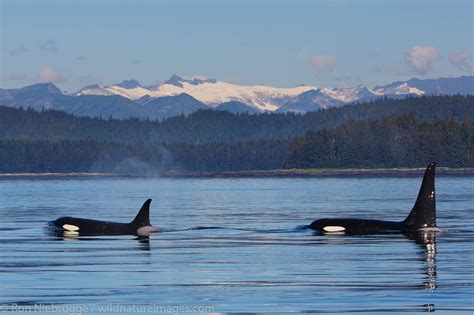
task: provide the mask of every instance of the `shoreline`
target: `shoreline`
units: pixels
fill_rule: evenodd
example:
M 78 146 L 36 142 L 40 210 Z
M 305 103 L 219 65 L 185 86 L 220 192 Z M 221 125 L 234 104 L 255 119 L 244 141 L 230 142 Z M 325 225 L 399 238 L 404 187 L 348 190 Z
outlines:
M 397 177 L 422 175 L 426 168 L 379 168 L 369 169 L 365 168 L 361 169 L 349 168 L 351 169 L 283 169 L 265 170 L 243 171 L 205 172 L 180 172 L 174 171 L 142 173 L 99 173 L 95 172 L 49 173 L 0 173 L 0 179 L 19 178 L 74 178 L 78 177 L 95 178 L 105 177 L 106 178 L 140 177 L 149 178 L 155 177 L 170 178 L 273 178 L 277 177 L 285 178 L 289 178 L 293 177 L 298 178 L 339 177 L 373 177 L 390 176 Z M 474 176 L 474 168 L 449 168 L 439 167 L 437 170 L 437 176 Z

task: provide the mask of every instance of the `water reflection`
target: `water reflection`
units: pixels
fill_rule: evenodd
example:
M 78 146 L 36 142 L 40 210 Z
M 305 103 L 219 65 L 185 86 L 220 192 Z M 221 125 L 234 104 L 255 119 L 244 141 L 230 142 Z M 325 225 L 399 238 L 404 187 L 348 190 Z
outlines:
M 440 199 L 439 224 L 449 232 L 441 235 L 422 233 L 418 235 L 324 236 L 314 237 L 311 231 L 298 225 L 309 221 L 319 209 L 318 216 L 355 216 L 361 213 L 376 219 L 382 213 L 387 213 L 387 219 L 398 219 L 398 208 L 412 205 L 412 191 L 419 188 L 419 180 L 406 178 L 350 179 L 329 179 L 149 180 L 131 180 L 127 179 L 74 181 L 2 181 L 0 185 L 0 212 L 3 216 L 0 226 L 0 303 L 56 303 L 66 305 L 110 303 L 142 304 L 147 303 L 182 305 L 210 304 L 215 306 L 215 313 L 257 312 L 276 313 L 401 313 L 432 312 L 465 314 L 473 312 L 472 294 L 474 286 L 474 250 L 473 178 L 439 178 Z M 125 207 L 149 196 L 160 199 L 160 208 L 152 212 L 152 221 L 167 229 L 162 233 L 151 235 L 149 240 L 128 236 L 45 236 L 41 228 L 47 220 L 71 214 L 79 216 L 123 222 L 136 210 Z M 386 203 L 385 196 L 390 196 L 394 202 Z M 220 229 L 191 228 L 213 226 Z
M 392 266 L 394 267 L 389 274 L 396 275 L 393 279 L 388 278 L 382 284 L 378 283 L 374 286 L 368 285 L 373 290 L 379 289 L 394 290 L 398 289 L 407 290 L 415 289 L 418 291 L 425 291 L 427 294 L 422 294 L 423 298 L 427 303 L 408 306 L 403 311 L 435 312 L 435 303 L 430 303 L 434 295 L 438 288 L 437 265 L 436 258 L 436 244 L 437 238 L 441 233 L 438 231 L 418 231 L 411 233 L 404 234 L 396 233 L 387 233 L 376 235 L 347 235 L 343 233 L 339 234 L 334 233 L 326 234 L 319 232 L 315 232 L 311 234 L 319 239 L 314 245 L 331 245 L 331 247 L 346 248 L 353 245 L 356 246 L 370 243 L 372 248 L 379 248 L 380 254 L 383 255 L 387 254 L 386 248 L 394 245 L 394 241 L 404 247 L 403 242 L 412 244 L 416 246 L 417 251 L 415 256 L 394 257 L 388 259 L 394 259 Z M 352 264 L 346 268 L 340 273 L 348 276 L 345 283 L 339 285 L 343 287 L 353 286 L 365 288 L 367 279 L 378 273 L 372 269 L 365 267 L 371 260 L 374 256 L 374 251 L 367 250 L 366 257 L 360 256 L 350 258 Z M 402 266 L 413 266 L 413 260 L 417 265 L 418 263 L 423 267 L 409 270 L 404 267 L 397 267 L 397 265 Z M 357 279 L 356 285 L 352 276 L 357 274 L 357 272 L 363 270 Z M 409 281 L 414 278 L 421 278 L 417 285 Z M 361 249 L 356 249 L 351 253 L 347 253 L 345 256 L 352 254 L 359 254 Z M 411 270 L 419 273 L 420 277 L 412 273 Z M 395 311 L 393 308 L 389 311 Z M 389 261 L 385 262 L 390 265 Z
M 115 239 L 118 240 L 122 238 L 118 238 L 107 236 L 82 236 L 78 233 L 70 233 L 69 231 L 65 231 L 46 229 L 46 234 L 51 237 L 52 237 L 56 240 L 60 240 L 68 242 L 75 241 L 97 241 L 104 240 L 111 241 Z M 133 238 L 138 244 L 137 248 L 141 250 L 147 251 L 151 251 L 150 240 L 150 236 L 137 236 Z
M 351 266 L 342 266 L 340 278 L 345 280 L 339 283 L 341 290 L 360 288 L 367 290 L 405 290 L 427 291 L 420 303 L 408 305 L 398 309 L 391 309 L 392 305 L 384 310 L 401 311 L 435 312 L 435 305 L 439 309 L 439 305 L 433 303 L 432 297 L 438 286 L 436 259 L 436 242 L 438 231 L 420 231 L 406 234 L 392 233 L 385 235 L 353 236 L 341 234 L 337 235 L 315 234 L 319 236 L 316 242 L 311 242 L 317 249 L 328 245 L 338 245 L 332 247 L 332 254 L 324 256 L 329 260 L 338 259 L 339 250 L 344 251 L 353 245 L 364 247 L 369 243 L 373 251 L 366 256 L 358 256 Z M 219 232 L 201 227 L 197 229 L 187 229 L 180 232 L 185 233 L 177 235 L 166 233 L 143 237 L 121 236 L 89 236 L 69 235 L 62 233 L 56 234 L 56 240 L 71 241 L 88 241 L 107 240 L 108 245 L 114 253 L 109 256 L 114 258 L 115 252 L 128 251 L 146 251 L 146 257 L 152 257 L 151 246 L 151 238 L 155 243 L 155 250 L 162 248 L 163 240 L 179 242 L 174 246 L 177 250 L 171 260 L 179 264 L 181 269 L 181 259 L 187 260 L 189 253 L 189 243 L 184 247 L 178 243 L 192 239 L 200 243 L 193 243 L 191 248 L 207 248 L 202 252 L 207 252 L 216 241 L 220 244 L 232 241 L 232 246 L 262 246 L 262 250 L 267 249 L 266 244 L 286 246 L 298 245 L 311 239 L 316 240 L 308 230 L 300 227 L 293 229 L 275 229 L 269 230 L 220 228 Z M 415 247 L 414 255 L 402 257 L 398 256 L 393 266 L 389 268 L 388 275 L 394 275 L 394 279 L 378 280 L 366 280 L 375 274 L 380 275 L 376 270 L 366 267 L 371 255 L 386 255 L 389 260 L 393 258 L 393 249 L 388 248 L 395 242 L 412 252 Z M 144 259 L 139 262 L 141 272 L 149 272 L 156 267 L 152 260 Z M 339 267 L 329 264 L 327 271 L 331 274 L 337 274 Z M 322 280 L 317 277 L 311 279 L 310 283 L 328 282 L 327 278 Z M 195 261 L 189 260 L 191 264 L 202 266 L 202 257 Z M 107 259 L 100 259 L 95 265 L 104 264 L 110 264 Z M 167 261 L 169 270 L 174 270 L 174 264 Z M 208 233 L 198 235 L 194 234 L 197 230 L 200 234 L 204 230 L 209 230 Z M 416 265 L 415 269 L 407 269 L 407 265 Z M 320 249 L 315 252 L 327 253 L 326 249 Z M 410 280 L 414 278 L 420 279 L 415 283 Z M 318 256 L 317 261 L 321 263 L 322 256 Z M 216 268 L 214 264 L 205 268 Z M 216 252 L 219 258 L 219 252 L 226 249 L 222 249 Z M 275 283 L 269 280 L 266 285 Z M 229 235 L 229 233 L 239 233 L 236 235 Z M 193 276 L 200 273 L 192 272 Z M 236 239 L 241 243 L 236 245 Z M 419 274 L 414 276 L 413 271 Z M 324 277 L 328 277 L 326 271 Z M 130 263 L 135 265 L 136 261 Z M 226 265 L 225 269 L 230 268 Z
M 440 231 L 417 231 L 404 234 L 408 239 L 413 241 L 420 246 L 423 251 L 421 261 L 426 264 L 425 270 L 426 280 L 424 284 L 424 288 L 429 291 L 434 291 L 437 287 L 436 255 L 436 238 Z M 326 242 L 330 241 L 332 245 L 336 243 L 342 245 L 347 243 L 347 238 L 343 238 L 347 235 L 343 232 L 340 233 L 330 233 L 330 237 L 324 240 Z M 314 231 L 313 236 L 328 236 L 328 234 Z M 382 233 L 382 235 L 393 235 L 399 233 Z
M 431 291 L 436 290 L 437 286 L 436 256 L 436 237 L 439 232 L 433 231 L 416 231 L 418 232 L 411 233 L 407 235 L 409 239 L 414 241 L 421 246 L 424 252 L 423 260 L 426 265 L 425 269 L 426 279 L 425 286 L 426 290 Z
M 137 242 L 138 240 L 139 245 L 139 249 L 146 251 L 150 251 L 151 247 L 150 246 L 150 240 L 149 236 L 141 236 L 136 238 Z

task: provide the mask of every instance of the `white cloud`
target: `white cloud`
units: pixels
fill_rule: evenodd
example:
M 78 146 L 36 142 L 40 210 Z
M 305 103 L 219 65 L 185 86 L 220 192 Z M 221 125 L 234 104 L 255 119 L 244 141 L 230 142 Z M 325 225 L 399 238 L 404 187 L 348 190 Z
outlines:
M 472 62 L 472 56 L 466 51 L 460 51 L 462 52 L 455 53 L 450 55 L 449 58 L 450 62 L 461 71 L 469 73 L 474 73 L 474 68 L 471 62 Z
M 66 79 L 58 72 L 56 70 L 52 68 L 46 67 L 41 70 L 38 76 L 37 81 L 37 82 L 44 83 L 61 83 L 66 81 Z
M 422 75 L 426 74 L 432 70 L 432 63 L 440 58 L 438 51 L 434 47 L 430 46 L 415 46 L 405 55 L 405 60 L 412 68 L 415 72 Z
M 310 63 L 313 68 L 317 71 L 322 72 L 331 72 L 334 68 L 336 64 L 336 57 L 332 56 L 319 55 L 315 55 L 311 57 Z

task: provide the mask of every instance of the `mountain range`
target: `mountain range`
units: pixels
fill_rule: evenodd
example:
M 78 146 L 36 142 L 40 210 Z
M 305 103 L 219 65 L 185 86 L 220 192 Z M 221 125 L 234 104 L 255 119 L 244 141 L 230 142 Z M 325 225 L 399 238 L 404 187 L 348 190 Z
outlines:
M 411 96 L 434 95 L 474 94 L 474 76 L 463 76 L 454 78 L 422 79 L 413 78 L 407 81 L 399 81 L 370 89 L 362 85 L 351 88 L 332 88 L 303 85 L 291 88 L 279 88 L 261 85 L 243 86 L 201 77 L 184 78 L 174 75 L 167 80 L 155 85 L 143 86 L 136 80 L 126 80 L 121 83 L 102 87 L 98 85 L 89 85 L 72 94 L 65 94 L 52 83 L 37 84 L 17 89 L 0 89 L 0 105 L 15 107 L 30 107 L 38 110 L 44 109 L 57 109 L 80 116 L 126 118 L 131 117 L 161 119 L 182 114 L 188 114 L 201 109 L 227 110 L 234 113 L 289 112 L 301 113 L 373 100 L 381 97 L 396 98 Z

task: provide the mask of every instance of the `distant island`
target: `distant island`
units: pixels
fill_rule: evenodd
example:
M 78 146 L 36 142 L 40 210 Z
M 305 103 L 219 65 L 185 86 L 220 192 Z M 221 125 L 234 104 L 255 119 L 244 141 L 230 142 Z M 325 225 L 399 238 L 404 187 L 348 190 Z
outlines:
M 183 114 L 160 121 L 131 118 L 122 120 L 81 117 L 54 110 L 36 110 L 0 106 L 0 173 L 99 173 L 130 174 L 200 174 L 218 172 L 263 171 L 283 169 L 334 169 L 415 168 L 425 166 L 427 162 L 437 161 L 440 167 L 461 168 L 474 168 L 473 152 L 474 142 L 474 95 L 436 96 L 409 97 L 402 99 L 378 99 L 364 103 L 326 109 L 307 113 L 303 115 L 291 113 L 253 114 L 235 114 L 225 111 L 203 110 L 187 115 Z

